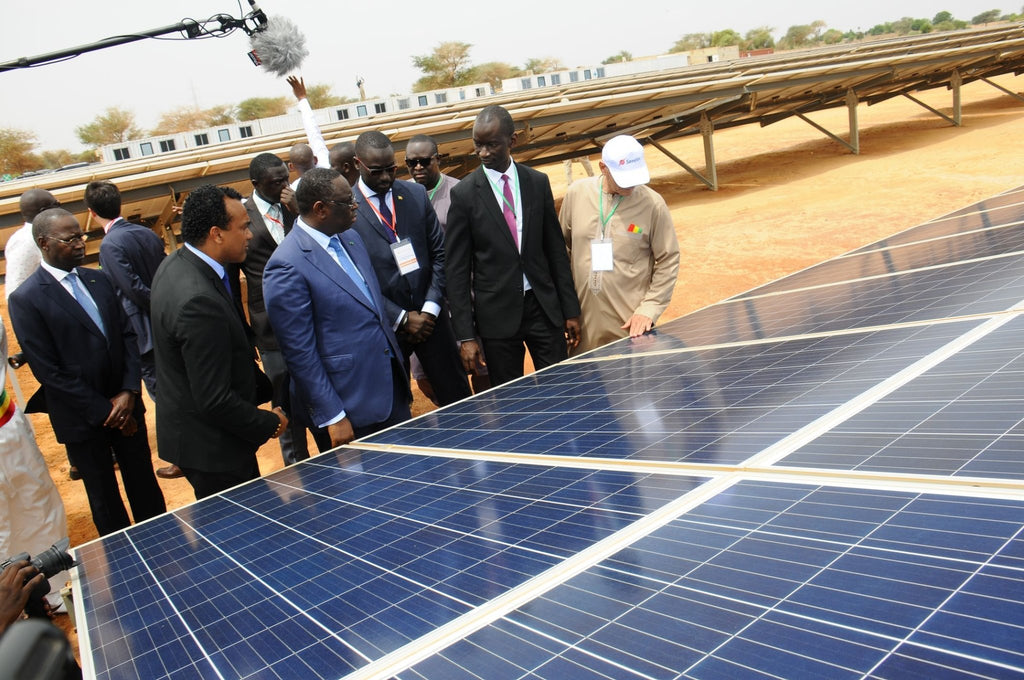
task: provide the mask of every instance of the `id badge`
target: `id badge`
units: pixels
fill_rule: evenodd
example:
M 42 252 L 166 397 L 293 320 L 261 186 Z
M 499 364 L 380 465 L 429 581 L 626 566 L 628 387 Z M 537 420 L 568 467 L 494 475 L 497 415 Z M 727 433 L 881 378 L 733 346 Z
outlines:
M 613 262 L 612 239 L 592 239 L 591 243 L 592 271 L 596 272 L 613 270 Z
M 413 245 L 407 237 L 395 243 L 390 244 L 393 256 L 401 274 L 406 275 L 412 272 L 417 271 L 420 267 L 415 254 Z

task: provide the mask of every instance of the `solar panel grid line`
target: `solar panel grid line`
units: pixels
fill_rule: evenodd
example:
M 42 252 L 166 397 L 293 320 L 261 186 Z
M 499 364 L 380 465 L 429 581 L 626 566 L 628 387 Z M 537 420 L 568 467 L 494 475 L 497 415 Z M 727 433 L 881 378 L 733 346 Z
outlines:
M 695 669 L 700 663 L 709 658 L 714 656 L 717 651 L 723 648 L 737 637 L 741 637 L 743 633 L 760 621 L 767 615 L 776 611 L 790 596 L 778 598 L 776 603 L 764 610 L 739 630 L 721 642 L 718 646 L 707 653 L 700 659 L 691 664 L 682 674 L 685 676 Z M 819 567 L 817 573 L 822 575 L 830 566 L 839 562 L 841 558 L 847 555 L 869 537 L 873 531 L 855 542 L 849 544 L 826 564 Z M 814 576 L 807 578 L 796 586 L 790 595 L 794 594 L 796 590 L 803 587 L 804 583 L 812 581 Z M 794 500 L 789 507 L 795 508 L 804 498 Z M 908 499 L 903 508 L 908 507 L 914 499 Z M 779 511 L 779 516 L 786 511 Z
M 847 285 L 853 283 L 868 282 L 941 270 L 949 268 L 1018 257 L 1022 254 L 1024 250 L 1017 250 L 1011 252 L 967 259 L 899 271 L 889 272 L 797 288 L 787 289 L 752 295 L 744 295 L 739 298 L 731 298 L 714 304 L 719 305 L 733 304 L 738 301 L 745 302 L 797 293 L 801 293 Z
M 812 332 L 794 335 L 765 337 L 754 339 L 656 350 L 631 352 L 630 354 L 594 354 L 599 348 L 566 360 L 572 363 L 590 363 L 613 362 L 625 359 L 641 357 L 672 356 L 676 355 L 734 348 L 748 347 L 778 343 L 820 338 L 830 338 L 855 335 L 897 329 L 934 326 L 938 324 L 947 324 L 975 320 L 989 319 L 1005 315 L 1019 315 L 1021 310 L 1011 309 L 998 312 L 988 312 L 951 317 L 900 322 L 876 326 L 866 326 L 836 330 Z
M 194 643 L 202 652 L 212 670 L 220 680 L 226 680 L 220 671 L 210 660 L 209 656 L 200 640 L 196 636 L 192 629 L 185 620 L 180 611 L 168 594 L 164 585 L 156 576 L 148 563 L 144 560 L 140 560 L 150 577 L 178 618 Z M 95 671 L 92 667 L 92 656 L 83 655 L 83 672 L 88 676 L 95 677 Z M 126 531 L 124 535 L 134 550 L 141 556 L 135 543 L 130 535 Z M 86 636 L 84 642 L 88 645 L 88 628 L 83 626 L 78 634 Z
M 996 232 L 1001 230 L 1020 226 L 1024 223 L 1023 219 L 985 227 L 925 237 L 919 240 L 890 244 L 884 244 L 877 247 L 873 244 L 864 248 L 855 250 L 836 256 L 835 260 L 851 259 L 861 255 L 878 253 L 888 251 L 894 251 L 924 244 L 941 242 L 960 237 Z M 1024 210 L 1024 202 L 1015 206 Z M 816 267 L 831 261 L 831 260 L 811 266 Z M 936 225 L 940 222 L 931 222 L 926 225 Z
M 988 335 L 1014 319 L 1018 315 L 1007 315 L 992 318 L 922 358 L 813 422 L 799 429 L 747 461 L 751 465 L 765 465 L 777 462 L 811 440 L 832 429 L 838 424 L 849 419 L 943 361 Z M 1024 300 L 1014 306 L 1022 306 Z
M 910 640 L 919 631 L 960 592 L 971 580 L 979 575 L 983 568 L 991 564 L 993 557 L 1004 549 L 1008 548 L 1013 541 L 1024 533 L 1024 525 L 1022 525 L 1012 537 L 1006 539 L 1001 549 L 996 551 L 987 559 L 976 567 L 971 577 L 967 579 L 958 587 L 950 592 L 942 602 L 929 613 L 910 631 L 906 634 L 901 642 L 905 644 L 917 644 Z M 975 657 L 976 660 L 984 661 L 1018 673 L 1024 673 L 1024 665 L 1014 667 L 997 661 L 982 659 Z M 883 663 L 884 659 L 879 659 L 877 663 L 863 676 L 867 679 Z
M 723 477 L 709 481 L 703 485 L 572 556 L 546 571 L 515 588 L 405 646 L 395 650 L 346 676 L 346 680 L 385 680 L 393 677 L 431 655 L 502 617 L 506 614 L 636 541 L 639 536 L 646 535 L 676 518 L 681 514 L 734 483 L 733 479 Z

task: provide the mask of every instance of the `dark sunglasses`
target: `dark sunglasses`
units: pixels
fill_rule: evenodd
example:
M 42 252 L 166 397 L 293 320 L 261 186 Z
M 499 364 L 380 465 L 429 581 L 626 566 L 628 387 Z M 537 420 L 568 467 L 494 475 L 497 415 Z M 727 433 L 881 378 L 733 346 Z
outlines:
M 426 168 L 430 166 L 436 156 L 434 155 L 424 158 L 412 158 L 406 157 L 405 162 L 408 168 L 412 169 L 418 166 Z
M 389 166 L 378 168 L 368 166 L 357 157 L 356 161 L 361 165 L 369 172 L 371 176 L 377 177 L 383 174 L 394 175 L 397 170 L 397 165 L 393 164 Z

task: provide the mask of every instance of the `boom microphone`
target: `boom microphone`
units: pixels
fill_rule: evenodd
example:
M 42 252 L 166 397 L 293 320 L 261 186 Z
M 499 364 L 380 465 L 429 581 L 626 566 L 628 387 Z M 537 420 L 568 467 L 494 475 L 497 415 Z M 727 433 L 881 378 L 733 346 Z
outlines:
M 279 76 L 284 76 L 298 69 L 309 52 L 305 44 L 305 37 L 291 20 L 278 16 L 272 16 L 267 21 L 265 29 L 250 36 L 251 54 L 254 63 Z

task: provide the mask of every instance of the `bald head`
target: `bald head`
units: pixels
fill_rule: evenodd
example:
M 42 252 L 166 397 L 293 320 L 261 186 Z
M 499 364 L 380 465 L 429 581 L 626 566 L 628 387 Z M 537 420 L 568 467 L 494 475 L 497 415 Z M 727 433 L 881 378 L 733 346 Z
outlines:
M 25 222 L 31 223 L 39 213 L 50 208 L 59 207 L 60 203 L 48 190 L 34 188 L 27 191 L 20 197 L 19 208 L 21 214 Z
M 359 178 L 359 174 L 355 159 L 356 152 L 355 145 L 352 141 L 347 141 L 336 144 L 329 151 L 329 166 L 344 176 L 351 186 L 355 186 Z
M 302 143 L 297 143 L 290 148 L 289 153 L 289 169 L 301 176 L 304 173 L 315 167 L 317 160 L 312 149 L 308 144 Z

